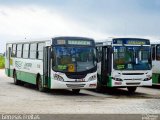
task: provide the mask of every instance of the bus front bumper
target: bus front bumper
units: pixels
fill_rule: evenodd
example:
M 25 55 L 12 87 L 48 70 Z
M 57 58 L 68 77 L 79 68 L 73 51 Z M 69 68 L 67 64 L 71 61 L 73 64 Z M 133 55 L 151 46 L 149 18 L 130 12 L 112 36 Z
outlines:
M 135 86 L 139 87 L 137 86 L 152 86 L 152 79 L 147 81 L 142 81 L 138 80 L 140 81 L 131 80 L 127 80 L 123 81 L 125 80 L 121 81 L 117 81 L 112 79 L 112 87 L 124 87 Z
M 53 82 L 51 84 L 51 89 L 95 89 L 97 86 L 97 80 L 95 80 L 87 82 L 69 82 L 61 81 L 53 80 Z

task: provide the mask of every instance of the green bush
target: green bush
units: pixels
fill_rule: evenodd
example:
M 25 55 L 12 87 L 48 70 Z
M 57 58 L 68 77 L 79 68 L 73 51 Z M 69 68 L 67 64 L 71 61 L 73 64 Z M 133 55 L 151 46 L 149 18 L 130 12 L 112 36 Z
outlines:
M 5 66 L 5 61 L 3 56 L 0 56 L 0 69 L 3 69 Z

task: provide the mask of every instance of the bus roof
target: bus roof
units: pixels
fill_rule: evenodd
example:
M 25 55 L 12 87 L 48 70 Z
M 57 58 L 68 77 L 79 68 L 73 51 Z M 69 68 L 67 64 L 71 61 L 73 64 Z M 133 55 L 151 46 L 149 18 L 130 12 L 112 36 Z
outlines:
M 55 37 L 51 39 L 84 39 L 93 40 L 93 38 L 86 37 L 74 36 L 57 36 L 59 37 Z
M 12 41 L 7 42 L 7 44 L 20 43 L 28 43 L 41 42 L 48 42 L 53 40 L 54 39 L 63 39 L 67 38 L 67 39 L 71 38 L 80 39 L 85 39 L 94 40 L 91 38 L 83 37 L 79 37 L 75 36 L 77 37 L 73 36 L 53 36 L 55 37 L 46 38 L 32 39 L 26 39 L 22 40 Z
M 151 42 L 151 44 L 160 44 L 160 41 L 153 41 L 155 42 Z
M 118 39 L 125 40 L 145 40 L 149 42 L 150 40 L 149 39 L 139 38 L 133 38 L 129 37 L 131 38 L 127 37 L 126 38 L 122 37 L 118 37 L 116 38 L 110 37 L 106 39 L 101 42 L 96 42 L 96 46 L 105 46 L 109 45 L 114 44 L 113 42 L 115 41 L 112 41 L 117 39 L 118 41 Z M 147 44 L 149 44 L 148 42 Z
M 20 43 L 28 43 L 41 42 L 46 42 L 51 41 L 51 37 L 50 39 L 27 39 L 23 40 L 13 41 L 7 42 L 7 44 Z

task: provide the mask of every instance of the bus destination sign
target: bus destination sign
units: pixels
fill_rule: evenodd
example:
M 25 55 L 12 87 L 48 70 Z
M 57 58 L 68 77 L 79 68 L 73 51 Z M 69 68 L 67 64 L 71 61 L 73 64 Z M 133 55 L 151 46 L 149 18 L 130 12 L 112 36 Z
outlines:
M 127 44 L 136 45 L 145 45 L 147 43 L 145 41 L 141 41 L 135 40 L 137 41 L 132 40 L 128 40 L 127 43 Z
M 123 44 L 136 45 L 150 45 L 150 44 L 149 40 L 145 39 L 141 39 L 131 38 L 118 38 L 120 39 L 116 38 L 118 39 L 113 39 L 113 44 Z
M 61 39 L 53 39 L 53 44 L 58 45 L 77 45 L 78 47 L 78 45 L 82 46 L 80 45 L 85 46 L 90 46 L 94 45 L 94 43 L 92 39 L 74 39 L 70 38 L 72 39 L 66 38 L 67 39 L 63 38 L 59 38 Z
M 71 45 L 91 45 L 91 41 L 81 40 L 68 40 L 68 44 Z
M 64 40 L 57 40 L 57 44 L 62 45 L 66 44 L 66 41 Z

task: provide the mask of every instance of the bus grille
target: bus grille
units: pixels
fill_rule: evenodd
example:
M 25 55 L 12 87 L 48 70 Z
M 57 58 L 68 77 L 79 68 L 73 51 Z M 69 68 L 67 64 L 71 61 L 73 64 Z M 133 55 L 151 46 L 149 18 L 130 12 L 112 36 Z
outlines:
M 122 75 L 143 75 L 145 73 L 122 73 Z
M 137 78 L 138 79 L 133 78 L 135 79 L 123 79 L 126 80 L 141 80 L 143 79 Z
M 139 83 L 125 83 L 128 85 L 139 85 L 141 83 L 137 82 Z
M 83 87 L 86 85 L 84 84 L 67 84 L 66 83 L 67 87 L 73 88 L 77 88 L 78 86 L 78 88 Z
M 82 79 L 86 77 L 86 74 L 76 75 L 78 74 L 66 74 L 67 77 L 73 79 Z

